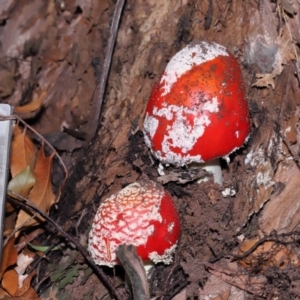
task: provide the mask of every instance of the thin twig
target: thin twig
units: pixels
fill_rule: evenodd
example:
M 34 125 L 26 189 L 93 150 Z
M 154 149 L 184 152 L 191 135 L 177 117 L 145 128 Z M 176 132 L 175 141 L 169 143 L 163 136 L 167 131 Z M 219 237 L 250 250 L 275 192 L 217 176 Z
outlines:
M 220 260 L 224 258 L 234 260 L 232 261 L 241 260 L 245 258 L 251 254 L 260 246 L 266 242 L 273 242 L 278 243 L 284 245 L 294 244 L 299 243 L 300 239 L 300 232 L 296 231 L 294 231 L 286 233 L 281 233 L 279 234 L 275 231 L 274 231 L 260 239 L 252 246 L 246 251 L 240 254 L 225 253 L 220 255 L 215 258 L 211 259 L 207 262 L 201 262 L 204 264 L 213 264 Z
M 3 248 L 8 242 L 16 233 L 17 232 L 27 226 L 24 225 L 29 222 L 38 216 L 38 213 L 36 213 L 34 214 L 23 222 L 10 233 L 5 240 L 3 244 Z
M 35 239 L 41 234 L 44 233 L 44 229 L 40 228 L 39 228 L 30 233 L 31 234 L 26 235 L 25 239 L 23 239 L 17 244 L 15 244 L 15 248 L 18 252 L 25 248 L 27 245 L 29 243 Z
M 24 209 L 27 209 L 34 212 L 37 212 L 52 225 L 68 240 L 73 244 L 74 244 L 77 249 L 86 260 L 102 281 L 108 289 L 117 300 L 122 300 L 122 297 L 118 293 L 112 283 L 110 279 L 103 271 L 103 270 L 94 263 L 86 249 L 75 239 L 70 235 L 58 224 L 45 213 L 38 208 L 35 204 L 28 199 L 12 191 L 8 191 L 19 198 L 26 202 L 22 202 L 11 197 L 8 197 L 8 200 L 12 202 L 13 204 L 18 205 Z
M 104 96 L 107 80 L 110 68 L 112 57 L 119 25 L 122 11 L 124 6 L 125 0 L 118 0 L 116 4 L 114 13 L 110 30 L 109 38 L 107 46 L 105 53 L 105 57 L 104 62 L 102 67 L 102 71 L 99 86 L 99 90 L 98 99 L 95 110 L 96 111 L 94 125 L 92 131 L 92 138 L 95 135 L 101 115 L 101 112 Z
M 174 273 L 179 267 L 180 266 L 177 260 L 177 257 L 175 257 L 173 264 L 164 283 L 163 290 L 163 294 L 160 299 L 161 300 L 163 300 L 166 294 L 167 295 L 168 293 L 168 288 L 170 285 L 170 281 L 171 277 Z
M 87 209 L 83 209 L 79 218 L 77 222 L 76 221 L 75 229 L 76 233 L 76 237 L 80 236 L 79 235 L 78 229 L 84 216 L 87 214 Z
M 39 256 L 28 268 L 27 266 L 26 273 L 25 271 L 24 275 L 28 274 L 37 268 L 40 263 L 43 259 L 46 259 L 48 253 L 49 253 L 56 247 L 58 243 L 53 243 L 52 245 L 48 247 L 48 249 L 42 254 L 44 255 Z
M 241 260 L 245 258 L 255 251 L 257 248 L 266 242 L 272 241 L 276 242 L 277 241 L 276 238 L 267 236 L 269 237 L 264 237 L 259 240 L 251 247 L 246 251 L 241 254 L 234 255 L 231 257 L 235 260 Z

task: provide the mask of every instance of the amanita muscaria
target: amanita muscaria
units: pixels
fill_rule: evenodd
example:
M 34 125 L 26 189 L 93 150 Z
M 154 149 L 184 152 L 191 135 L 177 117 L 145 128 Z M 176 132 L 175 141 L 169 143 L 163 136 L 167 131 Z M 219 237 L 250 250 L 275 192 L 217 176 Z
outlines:
M 104 200 L 101 204 L 97 212 L 89 235 L 88 248 L 92 258 L 96 264 L 112 267 L 119 263 L 115 252 L 120 244 L 131 244 L 136 246 L 137 254 L 145 261 L 150 260 L 155 263 L 162 262 L 166 264 L 171 264 L 180 233 L 180 220 L 174 203 L 170 195 L 159 185 L 151 181 L 139 181 L 129 185 L 117 193 Z
M 226 157 L 245 143 L 250 131 L 250 121 L 247 101 L 246 100 L 242 75 L 236 59 L 230 54 L 226 48 L 218 44 L 210 42 L 199 42 L 188 45 L 172 57 L 165 70 L 158 84 L 154 85 L 146 110 L 146 114 L 144 122 L 144 131 L 145 141 L 155 157 L 163 164 L 171 164 L 178 167 L 188 165 L 192 163 L 204 163 L 220 157 Z

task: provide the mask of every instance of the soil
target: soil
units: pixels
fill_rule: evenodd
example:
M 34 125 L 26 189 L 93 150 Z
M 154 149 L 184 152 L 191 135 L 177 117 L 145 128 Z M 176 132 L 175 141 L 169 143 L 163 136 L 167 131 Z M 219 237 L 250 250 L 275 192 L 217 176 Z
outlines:
M 134 181 L 147 178 L 162 183 L 173 197 L 180 214 L 182 229 L 180 241 L 172 265 L 156 265 L 150 280 L 150 292 L 153 299 L 300 299 L 298 263 L 290 258 L 299 256 L 299 158 L 299 118 L 300 92 L 298 72 L 300 5 L 298 1 L 237 1 L 210 0 L 196 1 L 127 1 L 123 9 L 102 107 L 99 86 L 116 3 L 109 0 L 64 0 L 31 1 L 3 0 L 0 9 L 0 102 L 16 106 L 30 103 L 42 92 L 46 92 L 42 107 L 37 113 L 21 116 L 54 146 L 68 167 L 70 174 L 60 202 L 51 210 L 50 216 L 86 248 L 88 234 L 97 208 L 102 200 Z M 170 58 L 178 51 L 193 40 L 213 41 L 225 45 L 238 61 L 244 78 L 251 119 L 251 135 L 246 144 L 230 156 L 230 162 L 222 161 L 223 186 L 215 185 L 211 179 L 198 185 L 196 175 L 186 182 L 180 179 L 192 170 L 185 169 L 165 168 L 169 179 L 161 178 L 157 172 L 158 164 L 144 143 L 142 127 L 145 108 L 153 85 L 159 78 Z M 77 251 L 65 241 L 62 251 L 49 254 L 49 261 L 43 261 L 32 285 L 42 299 L 112 299 L 104 285 Z M 261 251 L 243 264 L 244 257 L 240 257 L 240 246 L 253 238 L 274 241 L 284 247 L 267 260 Z M 114 270 L 103 268 L 125 300 L 130 298 L 130 289 L 124 282 L 124 272 L 120 266 Z M 40 243 L 57 239 L 50 225 L 44 225 L 50 231 L 39 238 Z M 60 183 L 59 173 L 54 172 L 53 181 Z M 257 248 L 246 247 L 251 255 Z M 285 252 L 278 260 L 276 254 Z M 225 194 L 225 188 L 232 194 Z

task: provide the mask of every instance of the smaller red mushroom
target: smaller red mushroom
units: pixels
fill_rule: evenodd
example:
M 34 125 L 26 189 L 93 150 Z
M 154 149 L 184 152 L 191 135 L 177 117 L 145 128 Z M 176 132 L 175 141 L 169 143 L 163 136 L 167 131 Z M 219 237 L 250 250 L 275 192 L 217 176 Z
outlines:
M 154 85 L 146 110 L 144 125 L 145 142 L 155 156 L 161 163 L 166 165 L 171 164 L 180 167 L 196 163 L 206 163 L 220 157 L 226 157 L 244 144 L 248 137 L 250 129 L 250 122 L 248 106 L 245 96 L 243 78 L 238 63 L 234 57 L 224 46 L 210 42 L 194 42 L 184 48 L 173 56 L 167 66 L 158 84 Z M 221 172 L 215 178 L 218 183 L 222 184 L 222 176 Z
M 170 195 L 159 185 L 151 181 L 139 181 L 129 185 L 116 194 L 114 194 L 102 202 L 97 212 L 89 235 L 88 248 L 93 260 L 97 264 L 112 267 L 117 264 L 120 264 L 116 256 L 116 251 L 119 245 L 124 244 L 136 246 L 137 254 L 145 261 L 150 260 L 156 263 L 161 262 L 167 264 L 171 263 L 179 237 L 180 231 L 180 223 L 178 214 L 174 203 Z

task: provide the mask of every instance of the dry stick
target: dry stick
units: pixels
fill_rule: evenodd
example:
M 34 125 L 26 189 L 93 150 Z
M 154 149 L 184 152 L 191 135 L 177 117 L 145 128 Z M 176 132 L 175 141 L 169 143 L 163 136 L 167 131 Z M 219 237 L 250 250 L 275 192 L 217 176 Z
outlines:
M 58 224 L 45 213 L 38 208 L 35 204 L 28 199 L 12 191 L 8 191 L 21 199 L 26 202 L 24 203 L 11 197 L 7 198 L 16 205 L 18 205 L 24 209 L 28 209 L 34 212 L 38 212 L 41 216 L 54 226 L 65 238 L 75 245 L 75 246 L 81 254 L 86 260 L 99 277 L 109 290 L 114 297 L 118 300 L 122 300 L 122 297 L 118 293 L 114 287 L 110 279 L 105 274 L 102 269 L 95 265 L 89 254 L 83 246 L 75 239 L 70 235 Z
M 162 296 L 161 296 L 160 300 L 163 300 L 168 291 L 167 292 L 168 287 L 170 284 L 170 279 L 174 272 L 179 266 L 178 262 L 175 260 L 172 267 L 171 266 L 171 270 L 170 270 L 166 279 L 164 283 L 164 288 L 163 286 L 164 291 Z
M 29 243 L 35 239 L 41 234 L 44 233 L 45 230 L 41 228 L 35 230 L 34 231 L 27 235 L 25 239 L 20 241 L 18 244 L 15 244 L 15 248 L 18 252 L 25 248 L 27 245 Z
M 287 245 L 293 243 L 299 242 L 300 238 L 300 232 L 293 232 L 277 234 L 276 232 L 272 232 L 271 234 L 264 237 L 260 239 L 251 247 L 246 251 L 241 254 L 235 254 L 229 253 L 221 255 L 215 258 L 210 260 L 207 262 L 203 262 L 203 264 L 212 264 L 224 258 L 235 260 L 241 260 L 245 258 L 255 251 L 258 247 L 262 245 L 263 243 L 271 241 L 279 243 L 283 245 Z M 297 240 L 285 241 L 284 238 L 291 238 L 292 235 L 297 235 L 299 236 Z
M 273 237 L 263 237 L 263 238 L 259 240 L 250 248 L 246 251 L 241 254 L 237 254 L 227 253 L 219 255 L 216 257 L 212 259 L 209 259 L 208 262 L 203 262 L 204 265 L 209 264 L 213 264 L 220 260 L 224 258 L 228 259 L 232 259 L 233 261 L 240 260 L 244 259 L 245 258 L 256 250 L 256 248 L 257 248 L 265 242 L 268 241 L 278 241 Z
M 26 269 L 24 274 L 22 275 L 27 275 L 29 274 L 39 266 L 40 262 L 44 259 L 46 259 L 47 254 L 52 251 L 56 246 L 57 248 L 57 245 L 58 243 L 55 244 L 55 243 L 48 247 L 48 248 L 43 254 L 43 255 L 38 257 L 30 266 L 31 267 L 27 267 L 27 269 Z
M 274 232 L 269 235 L 264 237 L 259 240 L 250 248 L 246 251 L 241 254 L 237 255 L 231 255 L 229 254 L 233 260 L 240 260 L 245 258 L 252 253 L 261 245 L 266 242 L 271 241 L 276 242 L 283 245 L 287 245 L 295 243 L 299 243 L 299 237 L 295 240 L 296 239 L 293 240 L 293 235 L 300 235 L 300 233 L 298 232 L 293 232 L 277 234 L 278 233 Z M 292 240 L 286 240 L 282 240 L 285 238 L 291 238 Z
M 4 241 L 3 246 L 4 247 L 8 242 L 16 233 L 18 231 L 24 227 L 25 227 L 24 225 L 38 216 L 38 213 L 36 213 L 31 216 L 31 217 L 27 219 L 23 222 L 16 228 L 10 233 Z
M 268 241 L 277 241 L 276 238 L 272 237 L 264 237 L 256 242 L 253 246 L 246 251 L 241 254 L 233 255 L 232 256 L 233 259 L 236 260 L 241 260 L 245 258 L 256 250 L 259 246 Z
M 95 123 L 92 130 L 93 130 L 92 137 L 94 137 L 97 129 L 99 120 L 100 120 L 101 112 L 104 96 L 107 80 L 110 68 L 112 57 L 113 52 L 118 29 L 121 15 L 123 8 L 125 0 L 119 0 L 116 4 L 111 27 L 110 30 L 110 34 L 107 47 L 105 53 L 105 57 L 103 65 L 102 70 L 99 86 L 99 91 L 98 100 L 96 104 L 96 116 Z

